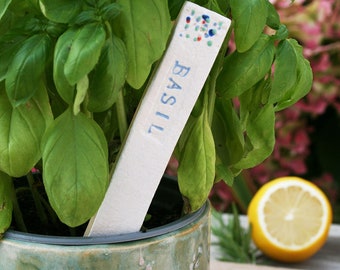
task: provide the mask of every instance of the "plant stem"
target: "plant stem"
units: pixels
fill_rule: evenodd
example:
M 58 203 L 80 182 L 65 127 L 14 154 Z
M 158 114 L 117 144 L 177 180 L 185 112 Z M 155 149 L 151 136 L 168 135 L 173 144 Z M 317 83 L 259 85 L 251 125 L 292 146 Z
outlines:
M 34 185 L 34 178 L 31 172 L 29 174 L 28 172 L 27 178 L 32 195 L 34 201 L 38 216 L 39 216 L 41 222 L 45 225 L 49 224 L 48 223 L 48 219 L 43 206 L 40 200 L 40 197 L 38 192 L 35 186 Z
M 125 106 L 124 101 L 123 91 L 120 91 L 118 95 L 118 98 L 116 102 L 117 117 L 118 121 L 119 132 L 121 140 L 122 141 L 124 141 L 124 139 L 127 133 L 128 127 L 127 119 L 126 114 Z
M 23 232 L 27 232 L 27 230 L 23 217 L 17 198 L 14 186 L 14 184 L 12 181 L 11 198 L 13 206 L 13 215 L 16 225 L 17 229 Z
M 246 213 L 249 204 L 253 196 L 253 194 L 246 180 L 242 175 L 237 175 L 232 187 L 232 191 L 233 195 L 242 211 Z

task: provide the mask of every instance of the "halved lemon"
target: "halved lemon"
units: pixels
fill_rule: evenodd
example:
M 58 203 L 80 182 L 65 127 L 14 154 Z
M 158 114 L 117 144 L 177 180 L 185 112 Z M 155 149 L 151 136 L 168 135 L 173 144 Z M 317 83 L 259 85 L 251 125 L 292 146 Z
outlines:
M 308 181 L 298 177 L 281 177 L 268 182 L 260 188 L 251 201 L 248 210 L 248 218 L 252 228 L 252 237 L 255 244 L 264 254 L 274 259 L 285 262 L 297 262 L 305 260 L 315 254 L 323 245 L 327 239 L 329 230 L 332 220 L 332 209 L 329 201 L 325 194 L 315 185 Z

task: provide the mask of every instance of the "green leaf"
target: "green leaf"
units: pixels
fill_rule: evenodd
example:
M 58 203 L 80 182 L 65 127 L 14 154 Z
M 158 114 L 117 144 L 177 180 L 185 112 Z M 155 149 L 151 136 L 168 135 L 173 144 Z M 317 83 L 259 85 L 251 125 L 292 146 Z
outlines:
M 218 13 L 222 15 L 224 15 L 224 12 L 222 11 L 218 2 L 218 0 L 209 0 L 207 4 L 203 6 L 206 8 L 213 11 Z
M 76 90 L 77 88 L 75 100 L 73 106 L 73 112 L 76 116 L 80 111 L 81 109 L 81 105 L 85 99 L 85 98 L 87 94 L 89 83 L 88 76 L 85 76 L 77 83 Z
M 275 116 L 274 109 L 272 104 L 268 104 L 263 107 L 256 110 L 250 112 L 247 120 L 246 129 L 246 149 L 248 149 L 243 158 L 233 167 L 240 169 L 244 169 L 254 167 L 260 163 L 272 153 L 275 141 L 275 132 L 274 128 L 275 120 Z
M 106 5 L 100 10 L 101 16 L 103 20 L 109 21 L 115 18 L 119 15 L 121 11 L 121 6 L 116 3 L 112 3 L 107 5 Z
M 0 170 L 14 177 L 19 177 L 28 173 L 39 160 L 41 158 L 40 145 L 41 139 L 47 127 L 51 122 L 53 117 L 49 104 L 47 92 L 44 85 L 35 84 L 36 93 L 28 102 L 15 108 L 12 107 L 3 88 L 3 84 L 0 84 L 0 154 Z
M 106 37 L 106 33 L 104 28 L 101 24 L 95 23 L 91 23 L 83 26 L 79 29 L 74 37 L 64 68 L 64 72 L 67 79 L 70 84 L 74 85 L 81 79 L 91 71 L 97 63 L 103 46 L 105 42 Z
M 7 33 L 12 27 L 13 24 L 15 20 L 15 15 L 10 12 L 5 12 L 0 20 L 0 37 L 1 37 Z
M 290 39 L 287 41 L 290 42 L 294 48 L 297 55 L 297 71 L 295 84 L 289 89 L 275 107 L 275 110 L 278 111 L 286 108 L 292 105 L 308 93 L 311 89 L 313 81 L 313 73 L 309 61 L 305 59 L 303 55 L 302 48 L 297 42 L 296 40 Z
M 37 88 L 37 84 L 43 79 L 42 76 L 45 70 L 45 67 L 49 58 L 51 47 L 51 38 L 46 34 L 38 34 L 26 39 L 14 57 L 13 60 L 9 66 L 6 77 L 6 90 L 9 98 L 13 106 L 18 106 L 26 102 L 34 95 Z
M 13 0 L 2 0 L 0 3 L 0 21 L 2 17 L 5 13 L 9 5 L 12 1 Z
M 241 123 L 242 127 L 245 127 L 248 116 L 250 112 L 256 110 L 260 108 L 264 105 L 268 103 L 268 97 L 270 93 L 271 89 L 271 80 L 267 78 L 263 79 L 251 88 L 246 91 L 239 96 L 239 101 L 241 105 L 240 108 L 240 113 Z
M 289 31 L 286 25 L 282 24 L 281 24 L 275 34 L 274 38 L 277 40 L 282 40 L 287 39 L 289 35 Z
M 233 186 L 234 182 L 234 176 L 233 172 L 220 161 L 217 156 L 216 161 L 216 166 L 215 171 L 216 169 L 216 175 L 215 182 L 218 181 L 223 180 L 227 185 L 232 186 Z
M 73 21 L 72 23 L 79 26 L 87 24 L 96 22 L 100 22 L 100 18 L 96 9 L 88 9 L 90 10 L 85 10 L 79 13 Z
M 249 0 L 245 1 L 235 0 L 230 0 L 230 5 L 233 19 L 235 23 L 235 41 L 238 52 L 244 52 L 251 48 L 255 43 L 261 35 L 265 26 L 267 17 L 268 9 L 267 4 L 267 0 Z
M 182 194 L 189 202 L 189 211 L 196 211 L 202 206 L 207 199 L 214 182 L 215 176 L 215 161 L 216 155 L 214 142 L 206 114 L 202 114 L 195 122 L 187 139 L 187 141 L 181 153 L 179 160 L 178 177 L 179 187 Z
M 215 107 L 214 116 L 212 124 L 212 129 L 214 137 L 216 148 L 216 152 L 218 156 L 221 160 L 225 167 L 228 168 L 233 164 L 237 162 L 242 158 L 244 149 L 244 142 L 243 131 L 241 126 L 240 121 L 235 111 L 231 100 L 221 99 L 223 98 L 217 98 L 215 102 Z
M 171 0 L 173 1 L 168 1 L 169 11 L 170 11 L 171 19 L 174 20 L 176 19 L 185 1 L 186 0 Z
M 77 28 L 70 28 L 59 37 L 56 44 L 54 52 L 53 71 L 53 80 L 59 95 L 67 104 L 72 104 L 74 99 L 75 93 L 75 86 L 70 84 L 66 78 L 64 71 L 66 61 L 69 54 L 70 50 L 73 40 L 77 33 Z
M 81 9 L 83 4 L 81 0 L 39 0 L 39 3 L 41 10 L 45 17 L 52 21 L 60 23 L 67 23 L 71 21 L 79 12 Z
M 0 236 L 8 229 L 11 224 L 13 206 L 11 196 L 13 192 L 12 181 L 11 177 L 4 173 L 0 171 Z
M 9 32 L 11 33 L 7 33 L 4 35 L 0 36 L 0 49 L 1 47 L 0 54 L 0 81 L 4 80 L 5 79 L 8 68 L 8 67 L 12 61 L 13 58 L 16 53 L 21 46 L 23 42 L 27 37 L 28 36 L 20 34 L 13 32 Z
M 266 24 L 273 29 L 278 30 L 280 26 L 280 18 L 278 13 L 273 4 L 272 4 L 268 1 L 266 1 L 268 8 L 268 13 L 266 21 Z
M 297 57 L 295 49 L 291 43 L 287 40 L 283 40 L 279 43 L 276 55 L 275 65 L 275 69 L 274 78 L 272 82 L 272 87 L 269 98 L 269 102 L 274 104 L 282 100 L 283 96 L 285 96 L 287 91 L 288 91 L 292 88 L 296 81 L 297 71 Z
M 168 8 L 167 1 L 146 0 L 142 1 L 126 0 L 118 0 L 117 3 L 121 5 L 122 11 L 114 25 L 116 34 L 125 42 L 128 54 L 128 66 L 127 81 L 133 88 L 138 89 L 142 87 L 150 72 L 152 64 L 161 57 L 166 46 L 171 27 L 171 22 Z
M 44 183 L 49 200 L 53 208 L 62 222 L 72 227 L 82 224 L 94 215 L 98 209 L 104 197 L 108 184 L 108 155 L 106 139 L 102 131 L 94 121 L 88 118 L 82 113 L 74 115 L 71 107 L 55 120 L 45 134 L 42 142 L 43 174 Z
M 90 82 L 88 94 L 89 94 L 89 99 L 88 108 L 90 111 L 97 112 L 104 111 L 111 107 L 115 102 L 117 100 L 118 94 L 125 82 L 127 70 L 127 58 L 125 45 L 122 40 L 114 36 L 112 39 L 108 39 L 104 46 L 98 63 L 93 71 L 89 75 Z
M 262 35 L 252 48 L 244 53 L 240 53 L 236 51 L 227 57 L 222 70 L 217 79 L 217 93 L 225 98 L 231 98 L 242 94 L 242 93 L 250 88 L 263 78 L 270 70 L 274 58 L 275 48 L 273 40 L 268 35 Z

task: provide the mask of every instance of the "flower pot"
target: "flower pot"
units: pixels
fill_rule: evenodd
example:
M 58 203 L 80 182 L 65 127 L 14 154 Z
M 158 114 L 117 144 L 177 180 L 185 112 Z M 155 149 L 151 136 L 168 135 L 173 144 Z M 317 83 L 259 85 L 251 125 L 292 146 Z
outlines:
M 210 218 L 209 205 L 207 202 L 201 209 L 192 214 L 184 216 L 177 220 L 161 226 L 146 231 L 105 237 L 72 237 L 46 236 L 12 231 L 8 231 L 0 242 L 0 269 L 8 270 L 15 269 L 37 269 L 41 270 L 64 269 L 119 269 L 123 270 L 134 269 L 156 270 L 209 269 L 210 239 Z M 182 202 L 176 181 L 163 179 L 150 208 L 152 207 L 166 213 L 172 206 Z

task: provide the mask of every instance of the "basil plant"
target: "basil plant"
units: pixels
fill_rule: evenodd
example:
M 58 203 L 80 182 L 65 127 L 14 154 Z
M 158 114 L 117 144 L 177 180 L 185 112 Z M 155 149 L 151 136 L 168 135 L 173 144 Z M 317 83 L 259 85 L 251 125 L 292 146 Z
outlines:
M 0 4 L 0 234 L 11 225 L 12 212 L 17 220 L 19 212 L 13 181 L 31 174 L 33 168 L 41 172 L 44 187 L 50 206 L 61 221 L 71 227 L 85 223 L 96 213 L 105 195 L 116 155 L 153 69 L 165 50 L 173 24 L 184 1 L 150 0 L 129 1 L 125 0 L 2 0 Z M 187 212 L 195 211 L 205 202 L 214 183 L 222 179 L 231 185 L 234 179 L 243 169 L 252 167 L 260 163 L 271 154 L 275 141 L 274 126 L 276 112 L 290 106 L 307 94 L 311 87 L 312 75 L 309 63 L 303 56 L 301 47 L 296 40 L 289 38 L 289 34 L 269 0 L 197 0 L 193 1 L 230 18 L 232 22 L 230 30 L 174 152 L 179 162 L 178 179 Z

